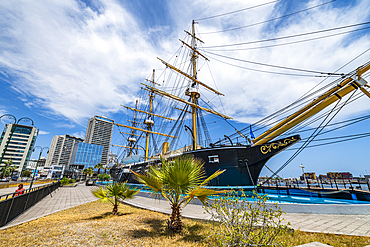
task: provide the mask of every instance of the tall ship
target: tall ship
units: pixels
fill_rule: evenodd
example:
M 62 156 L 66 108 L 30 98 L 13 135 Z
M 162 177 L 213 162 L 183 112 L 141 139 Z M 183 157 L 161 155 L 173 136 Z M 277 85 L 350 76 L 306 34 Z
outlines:
M 329 106 L 339 101 L 345 96 L 358 90 L 370 97 L 370 93 L 364 87 L 369 87 L 366 82 L 361 76 L 370 69 L 370 63 L 366 63 L 350 73 L 341 76 L 332 87 L 285 118 L 279 121 L 255 138 L 251 128 L 249 136 L 234 127 L 237 141 L 233 141 L 227 136 L 217 142 L 211 142 L 204 115 L 214 115 L 226 121 L 231 120 L 232 118 L 212 108 L 207 98 L 225 95 L 198 79 L 198 74 L 200 61 L 207 62 L 208 58 L 199 51 L 198 45 L 204 42 L 196 36 L 194 20 L 190 31 L 185 31 L 186 35 L 185 41 L 181 40 L 182 48 L 186 49 L 188 53 L 178 54 L 172 58 L 173 62 L 170 63 L 158 58 L 164 65 L 166 69 L 160 75 L 161 80 L 156 78 L 154 69 L 152 77 L 142 84 L 141 93 L 137 98 L 134 106 L 123 106 L 131 113 L 127 123 L 121 124 L 116 122 L 126 139 L 126 144 L 122 146 L 125 150 L 127 156 L 109 170 L 113 180 L 137 183 L 135 176 L 132 172 L 145 173 L 150 165 L 160 165 L 160 157 L 162 156 L 168 159 L 181 155 L 190 155 L 196 158 L 203 160 L 206 177 L 218 170 L 226 170 L 219 176 L 210 182 L 210 186 L 256 186 L 260 173 L 269 159 L 301 140 L 300 135 L 287 135 L 291 129 L 315 115 Z M 183 143 L 187 141 L 190 143 L 179 148 L 179 143 Z M 161 81 L 169 69 L 170 73 Z M 187 63 L 183 62 L 182 58 L 188 59 Z

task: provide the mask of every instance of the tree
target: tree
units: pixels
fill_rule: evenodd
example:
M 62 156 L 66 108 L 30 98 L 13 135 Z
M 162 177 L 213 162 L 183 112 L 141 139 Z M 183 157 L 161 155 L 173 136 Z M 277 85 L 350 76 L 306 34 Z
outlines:
M 13 177 L 13 175 L 14 171 L 18 168 L 15 166 L 9 166 L 8 168 L 11 174 L 11 177 Z
M 87 175 L 86 176 L 86 177 L 85 180 L 89 174 L 91 176 L 93 173 L 94 175 L 93 168 L 92 167 L 89 167 L 83 170 L 83 174 Z
M 25 169 L 22 173 L 22 176 L 25 177 L 29 177 L 31 173 L 30 171 L 26 170 Z
M 9 169 L 12 164 L 12 160 L 7 160 L 9 161 L 4 161 L 5 164 L 6 165 L 1 168 L 1 172 L 0 177 L 1 179 L 10 175 L 10 173 L 11 169 Z
M 104 188 L 105 187 L 100 187 L 93 190 L 92 191 L 93 195 L 100 199 L 104 202 L 108 202 L 112 203 L 113 206 L 112 215 L 117 215 L 118 211 L 119 200 L 131 199 L 141 190 L 135 189 L 137 188 L 132 188 L 125 183 L 119 183 L 115 182 L 112 184 L 110 184 Z
M 99 163 L 95 165 L 94 168 L 96 169 L 97 167 L 98 171 L 97 175 L 99 175 L 100 171 L 100 169 L 103 169 L 104 167 L 105 166 L 101 163 Z
M 209 196 L 220 193 L 220 191 L 211 190 L 204 187 L 211 180 L 224 172 L 219 170 L 207 178 L 205 178 L 205 173 L 203 167 L 203 161 L 199 159 L 195 159 L 191 156 L 180 156 L 170 160 L 166 160 L 161 156 L 161 167 L 150 166 L 146 174 L 139 174 L 132 171 L 137 177 L 140 182 L 149 187 L 152 193 L 156 196 L 162 195 L 166 199 L 169 201 L 172 211 L 170 219 L 167 223 L 168 229 L 173 232 L 179 232 L 183 229 L 183 224 L 181 220 L 181 209 L 187 205 L 192 200 L 196 198 L 200 200 L 203 204 L 207 204 L 207 200 Z

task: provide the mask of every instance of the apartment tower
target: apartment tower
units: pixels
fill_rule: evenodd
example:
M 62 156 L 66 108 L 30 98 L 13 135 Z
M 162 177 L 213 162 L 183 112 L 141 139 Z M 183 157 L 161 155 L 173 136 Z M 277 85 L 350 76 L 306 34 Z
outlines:
M 66 169 L 68 169 L 70 164 L 73 148 L 76 143 L 83 142 L 83 139 L 68 135 L 57 135 L 53 137 L 51 144 L 49 148 L 49 152 L 46 160 L 45 167 L 49 167 L 53 165 L 58 165 L 62 166 Z
M 85 137 L 85 143 L 95 144 L 98 145 L 102 145 L 103 147 L 101 162 L 104 165 L 108 163 L 108 155 L 110 148 L 113 130 L 114 124 L 114 120 L 109 119 L 105 117 L 99 116 L 95 116 L 92 118 L 90 118 L 88 124 Z

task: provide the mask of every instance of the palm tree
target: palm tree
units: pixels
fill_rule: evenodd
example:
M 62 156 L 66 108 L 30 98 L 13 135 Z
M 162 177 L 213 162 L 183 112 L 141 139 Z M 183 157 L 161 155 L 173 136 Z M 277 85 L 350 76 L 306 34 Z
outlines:
M 104 188 L 102 187 L 97 188 L 93 190 L 92 191 L 93 194 L 104 202 L 104 201 L 112 203 L 113 206 L 112 215 L 117 215 L 118 211 L 118 205 L 120 198 L 121 200 L 130 199 L 134 197 L 140 190 L 136 189 L 137 188 L 132 188 L 125 183 L 119 183 L 115 182 L 112 184 L 110 184 Z
M 181 209 L 187 205 L 193 199 L 197 198 L 204 204 L 206 204 L 208 197 L 223 192 L 204 188 L 205 185 L 211 180 L 224 172 L 219 170 L 207 178 L 205 178 L 205 173 L 203 167 L 203 161 L 199 159 L 195 159 L 191 156 L 182 156 L 174 158 L 174 160 L 165 160 L 162 156 L 161 159 L 162 165 L 159 167 L 151 166 L 144 175 L 133 172 L 137 177 L 140 182 L 149 187 L 149 188 L 155 196 L 159 196 L 160 194 L 169 201 L 172 211 L 169 222 L 167 222 L 169 231 L 179 232 L 183 229 L 183 224 L 181 221 Z
M 83 174 L 85 174 L 85 179 L 87 179 L 87 176 L 90 175 L 91 176 L 94 172 L 93 173 L 93 168 L 91 167 L 89 167 L 83 170 Z
M 97 167 L 98 171 L 97 175 L 99 175 L 100 171 L 100 169 L 104 168 L 104 165 L 101 163 L 99 163 L 95 165 L 94 168 L 96 169 Z
M 87 179 L 87 175 L 88 171 L 89 170 L 85 169 L 84 168 L 83 173 L 85 176 L 85 181 Z
M 92 167 L 88 167 L 87 169 L 86 167 L 86 174 L 90 176 L 91 176 L 95 173 L 94 172 Z
M 11 174 L 10 176 L 13 177 L 13 175 L 14 171 L 18 168 L 15 166 L 9 166 L 8 168 Z

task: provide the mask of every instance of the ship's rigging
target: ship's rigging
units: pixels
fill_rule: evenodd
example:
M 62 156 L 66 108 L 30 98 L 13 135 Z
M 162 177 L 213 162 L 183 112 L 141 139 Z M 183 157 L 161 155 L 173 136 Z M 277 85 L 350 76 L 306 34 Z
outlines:
M 141 138 L 144 134 L 136 134 L 135 131 L 145 131 L 146 144 L 144 149 L 137 144 L 132 143 L 128 145 L 131 154 L 133 149 L 140 150 L 145 150 L 145 160 L 154 155 L 174 149 L 179 138 L 180 129 L 185 129 L 188 133 L 192 143 L 192 151 L 204 146 L 226 143 L 233 144 L 233 140 L 237 143 L 244 143 L 244 145 L 262 145 L 277 138 L 305 131 L 316 121 L 324 119 L 311 136 L 304 139 L 304 145 L 300 148 L 298 153 L 309 145 L 318 136 L 329 131 L 322 131 L 328 126 L 336 114 L 346 105 L 364 95 L 370 97 L 370 93 L 366 89 L 366 82 L 363 78 L 367 77 L 366 73 L 370 66 L 369 62 L 347 74 L 332 72 L 313 71 L 265 64 L 268 66 L 283 69 L 289 69 L 301 72 L 317 73 L 328 78 L 334 76 L 341 76 L 337 80 L 308 95 L 304 96 L 289 106 L 242 130 L 235 129 L 236 133 L 212 143 L 204 118 L 203 113 L 209 113 L 217 115 L 226 121 L 231 118 L 214 110 L 200 106 L 200 96 L 199 87 L 203 88 L 218 95 L 224 95 L 217 90 L 198 80 L 197 75 L 197 59 L 202 58 L 205 62 L 209 60 L 204 54 L 217 55 L 224 58 L 238 60 L 233 58 L 206 51 L 204 46 L 201 53 L 196 42 L 203 42 L 195 35 L 194 20 L 191 32 L 185 31 L 190 38 L 190 42 L 180 40 L 184 47 L 188 49 L 190 53 L 175 56 L 174 62 L 170 63 L 158 58 L 168 69 L 176 73 L 167 78 L 176 77 L 176 83 L 171 86 L 164 84 L 163 88 L 170 89 L 171 93 L 161 90 L 155 86 L 154 74 L 150 85 L 142 83 L 144 91 L 148 91 L 150 100 L 145 112 L 125 105 L 127 109 L 144 114 L 137 123 L 143 122 L 145 126 L 138 128 L 134 126 L 136 119 L 130 121 L 133 125 L 118 124 L 118 126 L 132 129 L 131 137 L 127 141 L 135 135 Z M 152 113 L 156 108 L 160 108 L 159 103 L 155 106 L 153 102 L 154 95 L 160 98 L 160 101 L 164 101 L 168 98 L 183 104 L 182 108 L 173 104 L 165 110 L 168 116 L 175 116 L 176 120 Z M 153 131 L 154 125 L 153 117 L 167 119 L 159 125 L 158 131 Z M 251 131 L 252 125 L 255 132 L 264 130 L 252 142 L 247 129 Z M 178 69 L 185 64 L 180 58 L 190 57 L 191 67 Z M 150 135 L 152 143 L 152 153 L 149 155 L 149 139 Z M 188 115 L 192 116 L 191 124 L 185 124 Z M 346 26 L 341 28 L 370 24 L 370 22 Z M 352 134 L 348 139 L 358 138 L 368 136 L 359 134 L 355 138 Z M 321 94 L 312 101 L 312 96 L 317 94 L 321 91 L 326 91 Z M 186 88 L 185 94 L 189 99 L 180 96 L 184 88 Z M 334 108 L 327 110 L 323 109 L 335 103 Z M 172 120 L 177 124 L 170 127 Z M 292 114 L 288 112 L 301 108 Z M 337 29 L 329 29 L 321 32 L 331 31 Z M 243 61 L 249 63 L 260 64 L 250 61 Z M 158 135 L 166 137 L 164 141 Z M 168 143 L 162 147 L 161 143 Z M 278 118 L 284 114 L 283 118 Z M 344 97 L 348 98 L 342 101 Z M 205 139 L 203 142 L 203 134 Z

